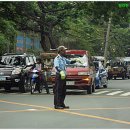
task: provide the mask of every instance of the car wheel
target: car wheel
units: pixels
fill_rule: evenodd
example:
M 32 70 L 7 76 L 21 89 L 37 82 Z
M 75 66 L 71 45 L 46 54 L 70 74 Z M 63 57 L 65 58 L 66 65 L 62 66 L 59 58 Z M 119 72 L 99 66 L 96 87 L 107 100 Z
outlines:
M 103 85 L 104 89 L 105 88 L 109 87 L 107 85 Z
M 92 86 L 92 92 L 95 92 L 95 82 Z
M 20 80 L 23 81 L 19 84 L 19 88 L 20 92 L 24 93 L 27 92 L 28 85 L 27 78 L 22 79 L 24 80 Z
M 92 86 L 89 86 L 87 89 L 87 94 L 92 94 Z
M 8 85 L 4 86 L 5 91 L 10 91 L 11 90 L 11 86 L 6 86 Z
M 36 82 L 35 84 L 32 80 L 31 83 L 31 94 L 33 94 L 36 88 Z

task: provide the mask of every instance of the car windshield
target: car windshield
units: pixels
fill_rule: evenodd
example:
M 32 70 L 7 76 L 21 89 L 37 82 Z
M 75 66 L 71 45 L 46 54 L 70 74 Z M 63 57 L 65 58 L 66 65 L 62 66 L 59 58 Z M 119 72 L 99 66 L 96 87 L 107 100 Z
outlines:
M 80 59 L 81 63 L 77 62 L 76 63 L 67 65 L 67 67 L 84 67 L 88 66 L 88 57 L 85 55 L 72 54 L 68 54 L 67 53 L 66 58 L 70 60 L 75 60 L 76 58 Z
M 126 61 L 125 60 L 124 65 L 130 65 L 130 61 Z
M 95 61 L 93 62 L 96 69 L 104 69 L 103 65 L 101 61 Z
M 8 65 L 18 66 L 23 65 L 23 58 L 19 56 L 3 56 L 1 60 L 1 64 Z
M 123 67 L 125 65 L 123 63 L 119 61 L 116 61 L 111 64 L 112 67 L 117 67 L 115 66 L 119 67 Z

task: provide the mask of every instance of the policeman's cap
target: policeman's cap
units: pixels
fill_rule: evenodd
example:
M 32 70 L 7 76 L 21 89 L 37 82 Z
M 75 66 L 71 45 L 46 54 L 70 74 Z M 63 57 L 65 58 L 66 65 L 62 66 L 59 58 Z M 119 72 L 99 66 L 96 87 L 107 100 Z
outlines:
M 64 46 L 59 46 L 57 49 L 57 50 L 59 54 L 62 50 L 66 50 L 68 49 Z

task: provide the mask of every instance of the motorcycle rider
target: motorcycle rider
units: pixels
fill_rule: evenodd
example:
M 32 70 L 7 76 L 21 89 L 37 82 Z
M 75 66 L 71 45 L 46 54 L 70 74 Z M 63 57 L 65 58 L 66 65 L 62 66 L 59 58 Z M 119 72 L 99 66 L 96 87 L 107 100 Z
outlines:
M 43 72 L 44 67 L 44 63 L 42 63 L 42 61 L 40 57 L 37 57 L 36 60 L 36 62 L 31 69 L 35 69 L 34 68 L 39 71 L 41 72 L 42 78 L 42 84 L 44 84 L 47 94 L 50 94 L 47 82 L 45 76 Z

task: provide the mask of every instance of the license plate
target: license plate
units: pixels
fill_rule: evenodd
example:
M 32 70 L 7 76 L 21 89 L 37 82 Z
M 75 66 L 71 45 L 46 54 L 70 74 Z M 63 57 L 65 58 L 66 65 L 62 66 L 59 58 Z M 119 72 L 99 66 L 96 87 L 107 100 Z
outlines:
M 74 81 L 68 81 L 67 80 L 66 85 L 74 85 Z
M 5 81 L 7 79 L 4 77 L 0 77 L 0 81 Z

